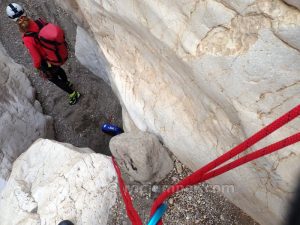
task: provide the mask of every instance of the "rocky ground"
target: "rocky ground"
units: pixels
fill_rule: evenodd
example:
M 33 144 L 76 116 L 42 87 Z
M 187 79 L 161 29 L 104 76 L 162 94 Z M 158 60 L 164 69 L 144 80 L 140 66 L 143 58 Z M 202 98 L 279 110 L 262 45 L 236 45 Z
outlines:
M 232 192 L 236 191 L 233 186 L 227 186 L 211 185 L 204 183 L 196 186 L 185 189 L 177 193 L 167 201 L 168 209 L 163 218 L 164 224 L 171 225 L 191 225 L 195 224 L 204 225 L 260 225 L 221 195 L 221 192 Z M 174 169 L 169 174 L 166 179 L 158 184 L 150 185 L 142 185 L 134 183 L 127 185 L 133 200 L 136 209 L 143 220 L 143 224 L 147 224 L 151 207 L 153 202 L 163 190 L 176 183 L 191 173 L 192 172 L 173 157 L 175 163 Z M 125 207 L 119 192 L 117 202 L 117 203 L 111 211 L 108 225 L 114 225 L 116 224 L 127 225 L 131 224 L 126 214 Z
M 74 46 L 76 34 L 76 26 L 72 21 L 70 15 L 55 6 L 53 2 L 49 1 L 19 0 L 18 2 L 24 5 L 30 15 L 35 18 L 40 16 L 45 18 L 50 21 L 60 24 L 66 31 L 67 36 L 71 49 L 71 54 L 67 64 L 64 67 L 70 79 L 74 84 L 75 88 L 80 91 L 83 95 L 78 104 L 69 107 L 66 94 L 51 83 L 40 78 L 31 65 L 31 60 L 21 41 L 20 35 L 16 25 L 6 17 L 5 8 L 10 1 L 2 0 L 0 18 L 0 39 L 10 56 L 17 62 L 25 66 L 28 70 L 29 77 L 36 90 L 37 98 L 41 103 L 45 114 L 52 116 L 54 121 L 56 140 L 63 142 L 67 142 L 79 147 L 89 147 L 97 152 L 105 154 L 110 154 L 108 147 L 110 137 L 102 133 L 99 128 L 102 123 L 110 121 L 118 125 L 122 125 L 121 116 L 121 109 L 118 101 L 111 89 L 104 81 L 94 75 L 77 61 L 74 55 Z M 164 219 L 165 224 L 222 224 L 226 225 L 235 224 L 248 225 L 257 224 L 250 217 L 246 215 L 239 209 L 229 202 L 217 191 L 206 183 L 197 187 L 184 190 L 170 198 L 168 202 L 169 207 Z M 129 186 L 137 209 L 146 224 L 151 205 L 154 200 L 162 190 L 191 173 L 188 169 L 181 164 L 174 158 L 176 162 L 174 170 L 170 173 L 166 180 L 153 186 L 144 186 L 137 184 L 132 184 Z M 117 203 L 111 211 L 109 225 L 124 224 L 131 224 L 127 218 L 121 196 L 119 193 Z

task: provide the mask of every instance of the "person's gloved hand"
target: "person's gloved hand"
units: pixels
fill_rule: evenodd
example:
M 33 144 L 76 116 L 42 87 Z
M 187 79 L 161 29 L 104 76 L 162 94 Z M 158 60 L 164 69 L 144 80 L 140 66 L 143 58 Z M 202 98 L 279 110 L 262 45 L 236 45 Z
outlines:
M 52 75 L 50 71 L 51 69 L 51 64 L 44 60 L 41 61 L 41 67 L 40 65 L 39 72 L 40 76 L 44 79 L 51 79 Z
M 50 70 L 48 69 L 50 68 L 47 62 L 48 61 L 43 60 L 41 61 L 41 65 L 39 69 L 39 70 L 43 71 L 45 73 Z

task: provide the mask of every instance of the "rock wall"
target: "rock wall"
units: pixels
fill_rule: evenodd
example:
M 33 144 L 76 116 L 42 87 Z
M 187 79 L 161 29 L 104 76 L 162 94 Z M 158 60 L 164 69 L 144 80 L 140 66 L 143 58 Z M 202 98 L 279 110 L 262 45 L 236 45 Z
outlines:
M 76 224 L 94 225 L 99 224 L 106 225 L 110 208 L 112 207 L 116 200 L 117 180 L 114 168 L 110 158 L 104 155 L 96 154 L 91 150 L 87 148 L 77 148 L 69 144 L 65 144 L 43 139 L 39 139 L 23 154 L 15 161 L 11 175 L 6 186 L 0 195 L 0 225 L 7 225 L 15 224 L 24 225 L 57 224 L 63 220 L 69 220 Z
M 88 68 L 97 76 L 101 78 L 108 84 L 110 84 L 109 77 L 107 69 L 109 68 L 108 63 L 105 58 L 101 50 L 97 47 L 97 43 L 82 27 L 78 26 L 77 28 L 76 39 L 75 53 L 77 57 L 81 64 Z
M 7 55 L 3 47 L 0 42 L 0 190 L 2 189 L 9 176 L 14 160 L 32 144 L 38 137 L 53 137 L 52 119 L 48 116 L 43 115 L 41 106 L 38 101 L 35 100 L 35 93 L 25 73 L 24 68 L 12 61 Z
M 85 21 L 111 66 L 110 80 L 125 110 L 134 123 L 140 130 L 154 133 L 159 136 L 164 143 L 185 165 L 194 170 L 220 155 L 299 103 L 300 85 L 299 73 L 300 69 L 299 37 L 300 13 L 296 7 L 297 1 L 286 1 L 289 5 L 280 0 L 176 0 L 140 1 L 128 0 L 120 1 L 108 0 L 96 1 L 78 0 L 61 3 L 75 14 L 80 22 Z M 294 186 L 296 174 L 300 170 L 298 144 L 244 166 L 210 181 L 219 184 L 235 184 L 235 193 L 224 193 L 229 199 L 262 224 L 280 224 L 285 213 L 287 199 Z M 254 148 L 258 148 L 294 133 L 300 124 L 299 120 L 289 124 Z
M 294 6 L 298 8 L 299 10 L 300 8 L 300 2 L 297 0 L 284 0 L 286 3 L 292 5 L 290 6 Z

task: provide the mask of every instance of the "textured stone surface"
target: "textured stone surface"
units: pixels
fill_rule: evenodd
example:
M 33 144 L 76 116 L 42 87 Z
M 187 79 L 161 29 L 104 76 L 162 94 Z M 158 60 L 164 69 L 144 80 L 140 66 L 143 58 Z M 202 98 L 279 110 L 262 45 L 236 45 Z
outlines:
M 0 191 L 8 178 L 11 170 L 12 164 L 17 157 L 23 152 L 39 137 L 47 137 L 52 138 L 53 134 L 52 119 L 48 116 L 43 115 L 41 107 L 38 101 L 35 100 L 35 92 L 24 72 L 24 68 L 12 61 L 6 54 L 4 49 L 0 43 Z
M 82 149 L 77 148 L 71 145 L 43 139 L 39 139 L 23 154 L 15 161 L 11 175 L 7 184 L 0 196 L 0 220 L 1 225 L 6 225 L 17 224 L 22 225 L 57 224 L 62 220 L 68 219 L 77 225 L 88 225 L 106 224 L 109 211 L 116 199 L 116 175 L 110 158 L 99 154 L 96 154 L 88 148 Z
M 300 87 L 299 75 L 300 67 L 299 38 L 299 17 L 300 11 L 280 0 L 217 0 L 188 1 L 182 0 L 137 1 L 131 0 L 118 1 L 106 0 L 96 3 L 92 1 L 81 0 L 64 2 L 76 6 L 73 13 L 83 15 L 108 61 L 111 65 L 111 81 L 124 107 L 135 124 L 140 130 L 152 132 L 159 136 L 164 143 L 185 165 L 194 170 L 223 153 L 299 103 Z M 296 173 L 300 170 L 298 144 L 244 166 L 210 181 L 219 184 L 234 184 L 236 192 L 230 194 L 224 193 L 229 199 L 262 224 L 280 224 L 284 217 L 286 201 L 294 186 Z M 258 148 L 294 133 L 300 125 L 299 120 L 289 124 L 254 148 Z
M 98 44 L 89 35 L 84 29 L 79 26 L 77 28 L 76 42 L 75 51 L 76 56 L 80 62 L 82 64 L 88 68 L 97 76 L 103 79 L 106 83 L 110 84 L 108 73 L 105 68 L 109 68 L 108 63 L 105 58 L 102 52 L 98 51 L 100 50 L 97 46 Z
M 300 8 L 300 1 L 298 0 L 284 0 L 285 2 L 289 4 L 298 8 L 299 10 Z
M 130 133 L 124 133 L 116 136 L 111 139 L 110 144 L 110 149 L 112 153 L 121 167 L 123 171 L 127 172 L 133 180 L 143 183 L 149 183 L 158 182 L 165 178 L 168 173 L 173 169 L 173 163 L 165 148 L 161 144 L 156 136 L 152 134 L 144 132 L 132 132 Z
M 251 5 L 257 1 L 255 0 L 216 0 L 219 2 L 223 4 L 227 7 L 233 10 L 239 12 L 237 13 L 243 14 L 246 9 Z
M 277 10 L 266 10 L 266 12 L 270 17 L 275 18 L 280 18 L 272 22 L 272 27 L 275 35 L 279 38 L 286 44 L 291 47 L 294 48 L 299 51 L 300 49 L 300 15 L 299 10 L 298 10 L 291 8 L 286 8 L 284 4 L 277 4 L 276 7 Z M 299 6 L 300 5 L 300 1 L 298 1 Z

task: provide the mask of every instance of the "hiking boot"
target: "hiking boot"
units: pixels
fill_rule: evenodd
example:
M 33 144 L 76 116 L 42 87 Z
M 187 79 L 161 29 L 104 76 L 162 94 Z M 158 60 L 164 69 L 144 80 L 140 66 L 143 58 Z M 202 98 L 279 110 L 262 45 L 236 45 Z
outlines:
M 79 92 L 75 91 L 73 93 L 69 94 L 69 104 L 72 105 L 76 104 L 78 99 L 79 99 L 79 98 L 81 94 Z

